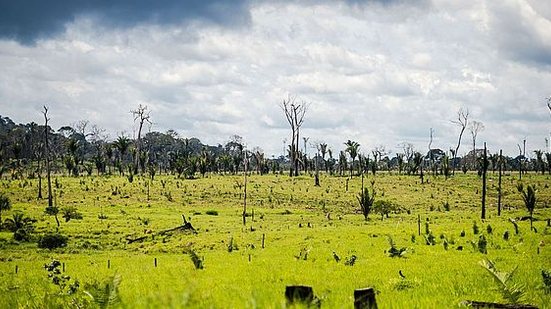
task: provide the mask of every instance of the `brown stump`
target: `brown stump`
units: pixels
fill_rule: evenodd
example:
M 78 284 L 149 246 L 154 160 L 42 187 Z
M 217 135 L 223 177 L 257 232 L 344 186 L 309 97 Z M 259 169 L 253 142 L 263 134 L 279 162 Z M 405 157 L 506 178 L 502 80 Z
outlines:
M 298 303 L 304 303 L 308 304 L 312 303 L 314 299 L 314 295 L 312 287 L 307 286 L 303 286 L 297 285 L 299 286 L 286 286 L 285 295 L 286 299 L 289 304 Z
M 358 289 L 354 290 L 354 308 L 357 309 L 377 309 L 377 305 L 375 295 L 375 291 L 374 289 L 370 287 L 371 288 Z

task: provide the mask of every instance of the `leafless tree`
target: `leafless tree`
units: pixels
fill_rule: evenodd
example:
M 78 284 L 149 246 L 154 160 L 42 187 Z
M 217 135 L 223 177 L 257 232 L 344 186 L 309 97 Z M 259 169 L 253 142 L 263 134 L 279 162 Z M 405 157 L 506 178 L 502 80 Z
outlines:
M 47 180 L 48 186 L 48 207 L 52 207 L 53 206 L 51 181 L 51 174 L 49 152 L 49 141 L 48 137 L 49 133 L 49 128 L 48 123 L 50 119 L 47 117 L 48 109 L 45 105 L 44 107 L 43 105 L 44 111 L 42 112 L 45 120 L 44 130 L 45 135 L 44 140 L 45 140 L 44 145 L 44 151 L 43 153 L 45 157 L 46 161 Z
M 478 133 L 479 133 L 484 130 L 485 127 L 483 123 L 475 120 L 473 120 L 470 124 L 469 129 L 472 139 L 473 150 L 472 167 L 475 168 L 476 164 L 477 157 L 476 156 L 476 140 Z
M 138 168 L 140 164 L 141 146 L 141 133 L 144 123 L 147 122 L 151 125 L 150 116 L 150 112 L 146 106 L 140 104 L 136 110 L 130 110 L 131 113 L 134 117 L 134 122 L 138 121 L 138 133 L 136 141 L 136 149 L 134 170 L 134 174 L 138 173 Z M 142 171 L 144 168 L 142 165 Z
M 304 101 L 298 102 L 296 100 L 296 96 L 291 96 L 289 95 L 287 99 L 282 101 L 281 107 L 284 112 L 286 118 L 291 128 L 292 138 L 290 149 L 291 164 L 290 175 L 298 176 L 299 172 L 299 152 L 300 132 L 300 128 L 304 122 L 304 118 L 308 108 L 308 104 Z
M 456 163 L 457 154 L 461 144 L 462 136 L 468 124 L 469 113 L 468 109 L 460 108 L 457 114 L 457 120 L 452 120 L 452 122 L 460 127 L 460 133 L 458 139 L 458 143 L 455 150 L 453 154 L 453 174 L 455 173 Z

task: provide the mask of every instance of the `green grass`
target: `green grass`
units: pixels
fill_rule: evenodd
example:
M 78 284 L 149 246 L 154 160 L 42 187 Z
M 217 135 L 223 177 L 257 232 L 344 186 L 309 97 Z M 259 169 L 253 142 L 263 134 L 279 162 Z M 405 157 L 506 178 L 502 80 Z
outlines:
M 58 303 L 69 305 L 73 296 L 58 296 L 58 287 L 50 283 L 43 265 L 55 258 L 65 263 L 67 274 L 81 282 L 105 281 L 116 273 L 121 276 L 120 292 L 121 306 L 130 308 L 175 307 L 228 308 L 285 307 L 284 286 L 295 284 L 311 285 L 324 307 L 353 307 L 353 289 L 372 286 L 378 291 L 377 298 L 380 307 L 416 307 L 429 308 L 456 307 L 463 300 L 503 302 L 491 278 L 478 262 L 486 257 L 494 261 L 500 269 L 509 270 L 519 267 L 514 279 L 525 286 L 526 294 L 522 302 L 551 308 L 551 298 L 542 288 L 541 269 L 551 269 L 551 230 L 543 220 L 534 221 L 537 233 L 529 231 L 529 221 L 519 222 L 520 234 L 515 236 L 513 225 L 507 219 L 527 215 L 516 187 L 516 174 L 504 177 L 503 214 L 498 218 L 496 208 L 497 176 L 490 173 L 487 220 L 480 221 L 481 180 L 474 174 L 459 174 L 450 179 L 430 177 L 430 183 L 421 185 L 418 177 L 381 174 L 375 177 L 376 199 L 386 199 L 402 207 L 403 211 L 385 218 L 373 213 L 366 223 L 355 200 L 361 186 L 360 177 L 354 177 L 345 192 L 346 178 L 321 176 L 321 187 L 315 187 L 313 177 L 253 176 L 248 179 L 247 226 L 242 225 L 242 176 L 213 175 L 203 179 L 189 180 L 177 179 L 173 176 L 157 176 L 150 186 L 150 199 L 146 200 L 148 179 L 136 176 L 132 184 L 125 177 L 57 177 L 56 202 L 59 207 L 74 206 L 84 215 L 82 220 L 61 221 L 60 233 L 69 236 L 69 246 L 51 251 L 37 248 L 36 243 L 15 243 L 9 232 L 0 232 L 0 307 L 54 307 Z M 0 187 L 12 200 L 13 210 L 1 214 L 4 219 L 16 210 L 37 219 L 35 235 L 56 231 L 55 219 L 43 213 L 47 200 L 36 201 L 37 180 L 1 180 Z M 523 183 L 536 184 L 538 201 L 534 217 L 540 219 L 551 218 L 549 177 L 531 174 L 523 177 Z M 170 235 L 157 235 L 160 231 L 182 225 L 182 213 L 192 223 L 198 233 L 174 233 Z M 473 234 L 473 221 L 488 240 L 488 254 L 479 253 L 472 245 L 480 236 Z M 418 215 L 422 218 L 421 231 L 423 235 L 426 221 L 437 242 L 434 246 L 427 246 L 417 230 Z M 407 247 L 405 257 L 390 258 L 386 252 L 390 247 L 387 236 L 392 237 L 397 247 Z M 186 251 L 192 248 L 204 261 L 204 269 L 196 270 Z M 343 260 L 353 255 L 358 256 L 354 266 L 346 266 Z M 143 242 L 127 243 L 126 238 L 134 238 L 149 236 Z M 231 238 L 238 249 L 228 252 L 228 244 Z M 511 234 L 507 242 L 502 237 L 506 230 Z M 333 257 L 333 251 L 341 257 L 339 264 Z M 370 175 L 364 182 L 367 186 L 374 177 Z M 487 233 L 487 224 L 492 226 L 492 234 Z M 444 250 L 444 238 L 448 243 L 448 250 Z M 407 279 L 399 277 L 400 269 Z M 447 201 L 450 211 L 443 208 Z M 459 236 L 463 229 L 466 237 Z

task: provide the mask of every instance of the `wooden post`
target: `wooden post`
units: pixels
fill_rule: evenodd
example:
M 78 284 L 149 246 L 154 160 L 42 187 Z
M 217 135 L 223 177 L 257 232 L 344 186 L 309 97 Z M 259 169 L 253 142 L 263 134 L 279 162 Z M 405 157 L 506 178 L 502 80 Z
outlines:
M 482 204 L 481 219 L 485 219 L 486 217 L 486 184 L 487 164 L 488 160 L 487 159 L 487 152 L 486 143 L 485 141 L 484 146 L 482 173 Z
M 354 290 L 354 308 L 357 309 L 377 309 L 377 306 L 374 289 L 370 287 L 371 288 L 358 289 Z
M 421 234 L 421 221 L 419 213 L 418 215 L 418 236 L 422 235 Z
M 498 160 L 498 164 L 499 168 L 498 169 L 499 174 L 498 175 L 498 216 L 502 215 L 501 214 L 501 207 L 502 189 L 502 185 L 501 187 L 502 181 L 502 166 L 503 162 L 502 151 L 501 149 L 500 152 Z
M 154 267 L 157 267 L 157 259 L 155 256 L 154 261 Z
M 110 261 L 108 258 L 107 264 L 107 268 L 110 269 Z
M 248 261 L 251 262 L 251 254 L 249 254 L 248 257 Z M 539 251 L 539 248 L 538 249 Z M 539 252 L 538 251 L 538 253 L 539 253 Z
M 18 272 L 18 265 L 16 265 L 15 268 L 15 274 L 19 273 Z
M 62 263 L 62 271 L 65 272 L 65 263 Z
M 262 247 L 264 250 L 265 246 L 265 234 L 262 234 Z
M 306 286 L 302 286 L 298 285 L 296 286 L 286 286 L 285 295 L 286 299 L 289 304 L 300 303 L 305 303 L 310 304 L 314 299 L 314 295 L 312 287 Z

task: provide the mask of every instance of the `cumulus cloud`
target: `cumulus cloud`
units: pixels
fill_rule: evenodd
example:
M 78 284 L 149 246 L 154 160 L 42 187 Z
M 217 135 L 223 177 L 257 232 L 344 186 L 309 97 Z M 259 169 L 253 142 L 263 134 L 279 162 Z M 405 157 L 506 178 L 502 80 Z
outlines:
M 289 130 L 279 104 L 291 93 L 310 104 L 302 135 L 327 142 L 337 152 L 347 139 L 357 140 L 365 153 L 379 144 L 396 153 L 400 142 L 413 142 L 423 152 L 427 146 L 430 127 L 436 130 L 433 146 L 446 150 L 455 145 L 458 129 L 450 121 L 461 106 L 471 109 L 472 118 L 484 123 L 486 127 L 478 139 L 487 141 L 492 148 L 516 154 L 516 142 L 526 138 L 533 149 L 542 148 L 550 126 L 549 116 L 544 103 L 551 85 L 549 34 L 550 7 L 537 1 L 511 0 L 502 2 L 482 1 L 306 1 L 297 3 L 289 1 L 195 1 L 175 2 L 167 0 L 130 8 L 130 2 L 98 2 L 92 6 L 77 2 L 54 12 L 44 7 L 41 14 L 18 9 L 20 4 L 9 3 L 12 14 L 0 9 L 0 102 L 1 114 L 22 122 L 39 121 L 41 105 L 49 105 L 54 126 L 65 125 L 80 119 L 86 119 L 107 129 L 113 137 L 123 130 L 132 135 L 134 127 L 129 111 L 139 104 L 147 104 L 152 110 L 153 130 L 175 129 L 184 136 L 194 136 L 209 144 L 225 143 L 232 134 L 242 135 L 251 147 L 258 145 L 269 154 L 279 155 Z

